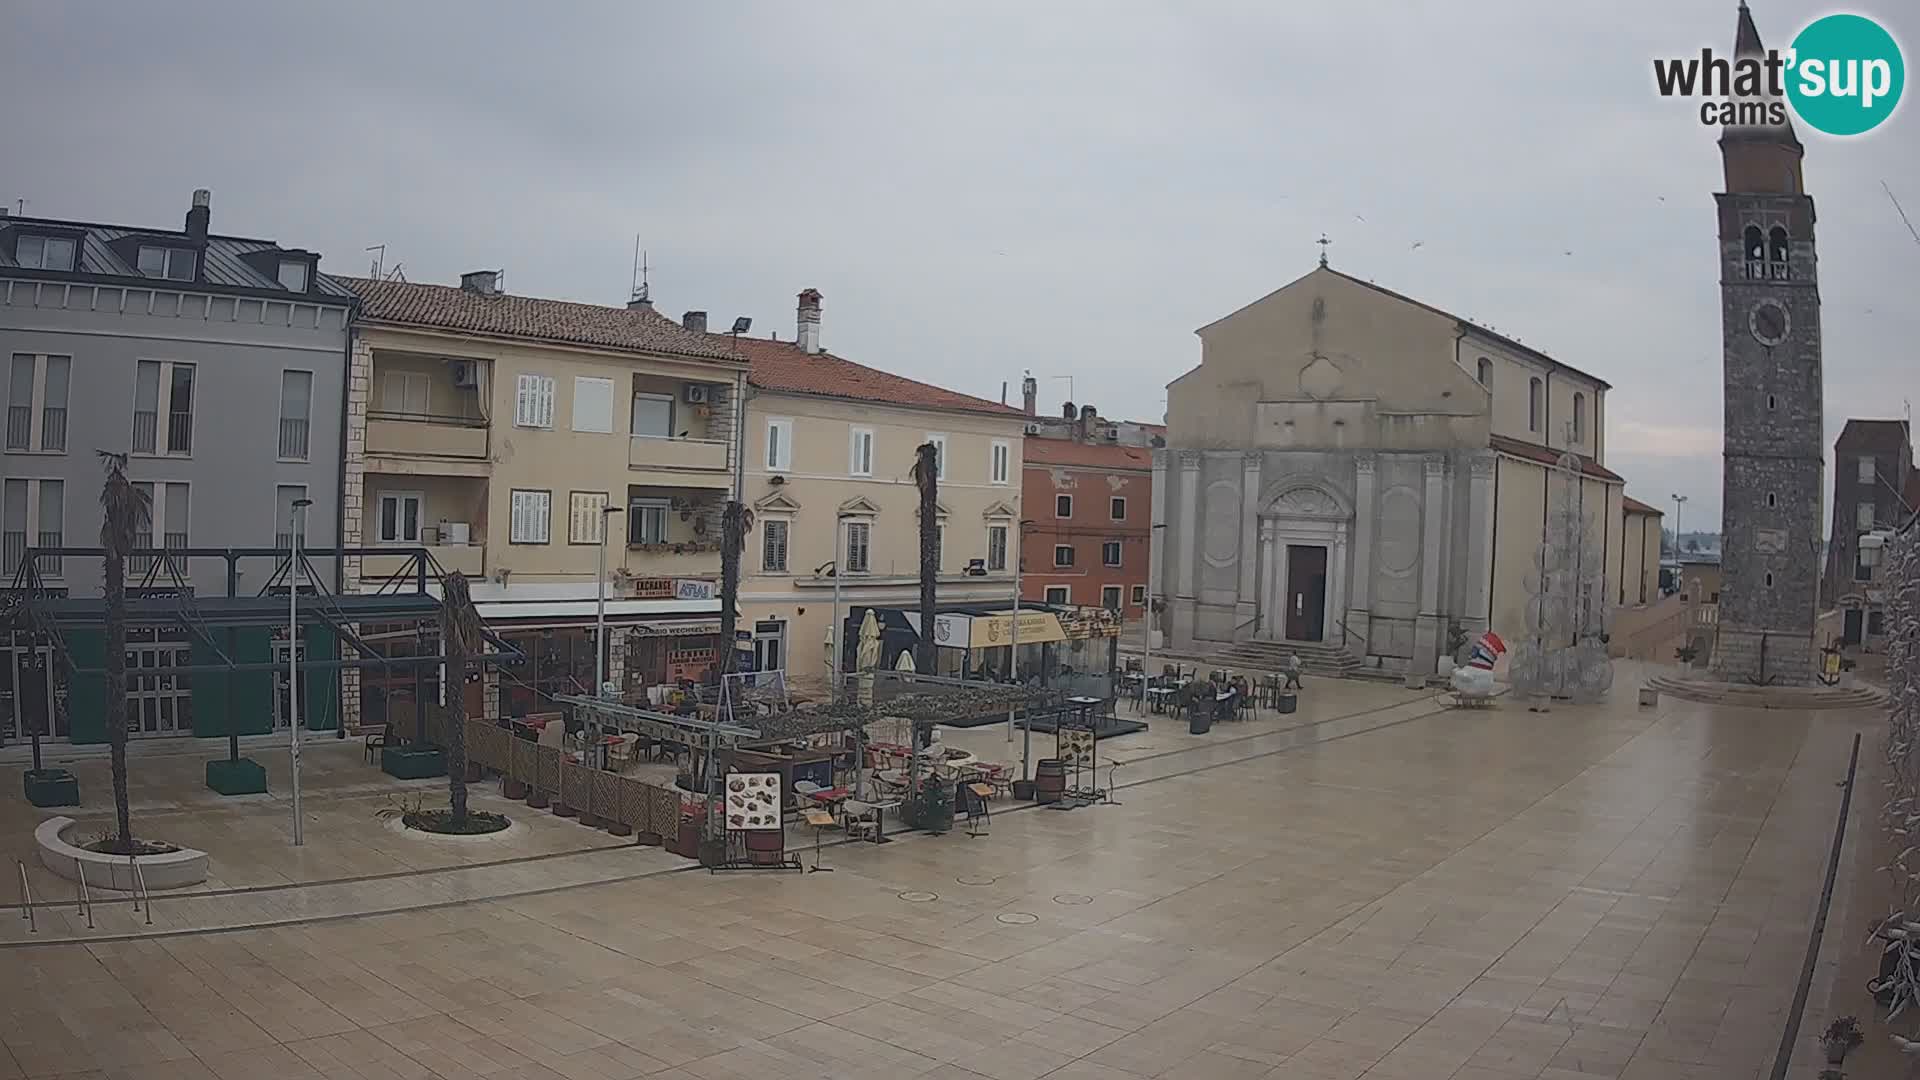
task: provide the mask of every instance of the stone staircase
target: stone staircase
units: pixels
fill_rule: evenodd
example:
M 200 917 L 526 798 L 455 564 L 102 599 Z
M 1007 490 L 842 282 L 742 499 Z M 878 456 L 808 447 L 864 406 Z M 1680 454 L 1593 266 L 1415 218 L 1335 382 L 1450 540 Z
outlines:
M 1348 677 L 1360 669 L 1360 661 L 1338 645 L 1255 641 L 1242 641 L 1226 646 L 1213 655 L 1226 664 L 1236 667 L 1278 672 L 1290 654 L 1298 656 L 1303 672 L 1322 677 Z
M 1848 686 L 1761 686 L 1725 683 L 1709 679 L 1667 675 L 1657 675 L 1647 680 L 1647 686 L 1664 694 L 1694 702 L 1753 708 L 1807 710 L 1872 709 L 1884 707 L 1887 699 L 1884 691 L 1870 685 L 1858 683 Z

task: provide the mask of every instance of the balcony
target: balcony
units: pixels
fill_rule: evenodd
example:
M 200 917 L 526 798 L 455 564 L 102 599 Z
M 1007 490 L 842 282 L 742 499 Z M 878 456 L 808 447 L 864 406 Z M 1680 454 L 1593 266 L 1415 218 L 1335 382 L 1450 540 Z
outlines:
M 717 576 L 720 571 L 720 557 L 717 544 L 629 545 L 620 565 L 635 578 L 673 578 Z M 616 553 L 611 555 L 609 561 L 621 557 Z
M 11 450 L 26 450 L 30 448 L 32 410 L 30 405 L 10 405 L 8 411 L 5 448 Z
M 304 418 L 282 417 L 279 423 L 278 457 L 282 460 L 305 461 L 309 455 L 309 421 Z
M 689 474 L 716 481 L 719 487 L 729 483 L 729 443 L 719 440 L 657 437 L 653 436 L 630 436 L 629 465 L 630 469 L 668 473 Z
M 446 544 L 422 545 L 445 574 L 458 572 L 469 577 L 481 577 L 484 573 L 484 547 L 480 542 L 460 545 Z M 393 554 L 366 555 L 362 557 L 360 576 L 364 583 L 387 578 L 412 569 L 412 556 L 417 547 L 396 548 Z
M 485 421 L 469 418 L 375 411 L 368 414 L 366 449 L 368 454 L 400 457 L 460 460 L 485 463 L 489 456 L 489 431 Z

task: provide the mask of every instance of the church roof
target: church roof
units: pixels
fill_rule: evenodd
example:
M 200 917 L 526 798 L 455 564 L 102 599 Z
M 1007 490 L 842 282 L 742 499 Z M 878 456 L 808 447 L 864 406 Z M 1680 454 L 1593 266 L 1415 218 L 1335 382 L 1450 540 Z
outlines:
M 1623 510 L 1626 512 L 1644 514 L 1656 516 L 1663 516 L 1663 511 L 1655 507 L 1623 494 L 1622 499 Z
M 1776 126 L 1746 127 L 1733 125 L 1723 127 L 1720 137 L 1721 142 L 1741 139 L 1764 142 L 1777 142 L 1797 148 L 1802 147 L 1789 117 L 1783 124 Z M 1734 51 L 1736 58 L 1765 56 L 1766 52 L 1747 4 L 1743 1 L 1739 6 Z
M 1558 464 L 1561 452 L 1548 447 L 1505 436 L 1495 434 L 1489 436 L 1489 447 L 1500 453 L 1549 466 Z M 1576 454 L 1582 475 L 1605 481 L 1624 483 L 1624 478 L 1599 464 L 1589 457 Z
M 1897 450 L 1908 443 L 1907 421 L 1888 419 L 1883 420 L 1850 418 L 1846 422 L 1835 444 L 1836 451 L 1881 450 Z

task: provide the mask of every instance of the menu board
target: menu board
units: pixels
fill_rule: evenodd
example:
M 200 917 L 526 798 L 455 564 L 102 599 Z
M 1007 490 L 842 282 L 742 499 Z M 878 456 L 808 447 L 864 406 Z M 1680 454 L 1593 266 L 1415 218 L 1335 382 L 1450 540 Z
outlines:
M 1058 731 L 1057 744 L 1057 756 L 1066 764 L 1084 766 L 1090 765 L 1093 760 L 1095 737 L 1091 730 L 1063 728 Z
M 725 779 L 725 809 L 727 829 L 734 832 L 755 831 L 775 831 L 783 829 L 779 773 L 731 773 Z

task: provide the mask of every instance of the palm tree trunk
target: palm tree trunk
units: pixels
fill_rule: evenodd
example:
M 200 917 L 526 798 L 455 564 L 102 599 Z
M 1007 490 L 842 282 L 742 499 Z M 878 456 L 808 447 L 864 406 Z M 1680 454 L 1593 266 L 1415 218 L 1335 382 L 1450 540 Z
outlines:
M 128 736 L 126 682 L 127 613 L 124 580 L 124 554 L 110 549 L 105 556 L 105 605 L 106 731 L 110 752 L 111 777 L 119 842 L 130 853 L 133 840 L 130 818 L 127 748 Z
M 938 450 L 932 442 L 919 446 L 913 473 L 919 492 L 919 590 L 920 632 L 916 654 L 916 666 L 922 673 L 935 673 L 937 657 L 933 631 L 936 605 L 936 580 L 939 554 L 938 535 Z
M 451 821 L 456 830 L 465 824 L 468 814 L 466 723 L 467 719 L 464 690 L 467 659 L 464 643 L 458 640 L 458 635 L 443 635 L 443 646 L 447 654 L 445 694 L 447 699 L 446 714 L 446 764 L 449 789 Z

